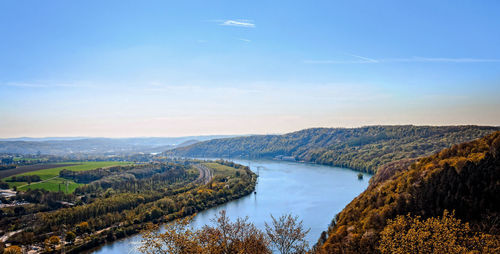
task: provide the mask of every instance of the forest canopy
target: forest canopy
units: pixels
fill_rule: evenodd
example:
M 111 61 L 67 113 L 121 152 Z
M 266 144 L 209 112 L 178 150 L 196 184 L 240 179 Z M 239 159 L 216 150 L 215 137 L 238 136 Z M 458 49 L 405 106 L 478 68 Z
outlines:
M 405 125 L 403 126 L 372 126 L 357 128 L 317 128 L 307 129 L 282 135 L 258 135 L 243 137 L 216 139 L 199 143 L 165 152 L 169 155 L 178 156 L 209 158 L 279 158 L 283 156 L 291 157 L 296 160 L 316 163 L 326 165 L 346 167 L 366 172 L 374 173 L 380 165 L 404 159 L 427 156 L 456 144 L 473 140 L 489 134 L 500 129 L 500 127 L 468 126 L 419 126 Z
M 341 211 L 332 222 L 327 232 L 322 235 L 316 247 L 317 253 L 376 253 L 383 252 L 409 253 L 404 251 L 398 252 L 397 247 L 390 243 L 398 242 L 408 244 L 408 248 L 416 245 L 415 241 L 424 240 L 430 234 L 434 234 L 434 243 L 429 242 L 428 248 L 439 245 L 439 241 L 456 238 L 456 245 L 446 246 L 451 250 L 479 251 L 483 253 L 498 253 L 500 249 L 500 184 L 500 132 L 496 132 L 483 138 L 466 143 L 458 144 L 427 157 L 414 161 L 394 164 L 379 170 L 368 188 Z M 445 211 L 451 211 L 455 214 L 452 219 Z M 434 253 L 427 250 L 418 253 Z M 379 177 L 378 173 L 383 173 L 384 177 Z M 419 243 L 419 247 L 426 247 Z

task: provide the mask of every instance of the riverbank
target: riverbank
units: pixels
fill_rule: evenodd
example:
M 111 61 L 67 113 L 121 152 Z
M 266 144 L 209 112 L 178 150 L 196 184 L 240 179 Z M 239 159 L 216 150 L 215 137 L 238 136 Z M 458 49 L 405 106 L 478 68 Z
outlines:
M 247 195 L 240 198 L 197 213 L 192 223 L 193 227 L 198 228 L 211 223 L 211 219 L 221 210 L 226 210 L 228 216 L 232 219 L 248 216 L 250 222 L 254 223 L 258 228 L 263 229 L 265 222 L 270 222 L 270 214 L 277 216 L 287 213 L 292 213 L 302 219 L 306 228 L 312 228 L 306 238 L 311 244 L 315 243 L 321 234 L 328 226 L 336 213 L 340 211 L 359 194 L 366 189 L 371 175 L 365 175 L 364 179 L 358 180 L 356 171 L 350 169 L 326 166 L 307 163 L 299 163 L 283 161 L 263 160 L 232 160 L 236 163 L 248 166 L 254 173 L 259 174 L 258 182 L 255 188 L 256 194 Z M 138 253 L 137 248 L 141 243 L 141 235 L 134 235 L 94 249 L 92 253 L 103 254 Z
M 130 226 L 121 229 L 119 234 L 113 234 L 119 226 L 111 227 L 96 234 L 88 241 L 66 252 L 71 253 L 91 253 L 98 249 L 101 245 L 111 243 L 124 238 L 136 236 L 143 230 L 147 228 L 149 224 L 163 224 L 181 218 L 192 215 L 199 212 L 240 198 L 248 195 L 254 192 L 257 180 L 257 175 L 248 170 L 249 171 L 244 170 L 243 172 L 248 172 L 249 176 L 246 188 L 234 188 L 227 183 L 229 177 L 225 178 L 224 188 L 233 191 L 231 195 L 227 195 L 221 198 L 212 198 L 206 197 L 203 201 L 204 205 L 202 210 L 194 209 L 183 209 L 179 211 L 148 222 Z M 220 172 L 201 164 L 194 167 L 199 170 L 200 176 L 194 181 L 197 183 L 202 183 L 197 187 L 185 192 L 192 192 L 194 191 L 198 193 L 203 192 L 211 187 L 217 186 L 217 182 L 221 179 L 216 178 L 224 175 Z M 222 165 L 229 169 L 234 168 Z M 236 173 L 237 179 L 240 178 Z

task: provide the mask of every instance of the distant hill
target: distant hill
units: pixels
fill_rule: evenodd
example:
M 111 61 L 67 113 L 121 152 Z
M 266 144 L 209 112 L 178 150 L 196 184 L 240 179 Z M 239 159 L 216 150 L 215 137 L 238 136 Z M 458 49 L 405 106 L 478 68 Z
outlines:
M 2 139 L 8 141 L 0 141 L 0 153 L 17 154 L 35 154 L 39 152 L 42 154 L 53 155 L 86 154 L 98 155 L 121 154 L 161 152 L 178 147 L 195 143 L 199 141 L 204 141 L 216 138 L 235 137 L 227 135 L 212 135 L 208 136 L 167 137 L 122 138 L 87 138 L 83 137 L 65 138 L 59 138 L 55 137 L 49 138 L 24 138 Z
M 312 128 L 281 135 L 257 135 L 242 137 L 215 139 L 168 151 L 167 155 L 189 157 L 263 158 L 273 158 L 277 156 L 293 157 L 298 160 L 327 165 L 347 167 L 367 172 L 375 172 L 378 167 L 386 163 L 407 158 L 414 158 L 422 156 L 426 156 L 455 144 L 472 140 L 486 135 L 500 129 L 500 127 L 474 126 L 418 126 L 406 125 L 404 126 L 372 126 L 357 128 Z
M 176 148 L 184 147 L 187 146 L 192 145 L 201 141 L 193 139 L 192 139 L 190 140 L 189 140 L 182 142 L 183 143 L 177 145 Z
M 29 137 L 20 137 L 16 138 L 0 138 L 0 141 L 55 141 L 60 140 L 58 141 L 67 140 L 74 140 L 85 139 L 89 139 L 89 137 L 43 137 L 39 138 Z
M 490 250 L 481 249 L 477 252 L 498 253 L 500 249 L 500 132 L 496 132 L 483 138 L 467 143 L 463 143 L 441 151 L 431 156 L 419 159 L 415 162 L 409 161 L 395 162 L 378 171 L 372 179 L 369 187 L 349 204 L 336 217 L 326 234 L 322 234 L 317 250 L 318 253 L 378 253 L 381 236 L 380 232 L 388 226 L 388 219 L 394 219 L 398 215 L 421 216 L 422 219 L 442 216 L 445 209 L 450 212 L 454 211 L 456 218 L 468 223 L 473 231 L 489 235 Z M 421 228 L 417 231 L 410 231 L 414 238 L 420 237 L 425 239 L 425 233 L 442 234 L 447 234 L 451 232 L 431 232 L 433 228 L 444 226 L 434 222 L 432 228 Z M 396 225 L 395 236 L 400 237 L 404 229 L 401 225 Z M 468 245 L 468 251 L 477 247 L 476 243 L 463 241 Z M 470 238 L 477 242 L 479 237 L 475 236 Z M 432 253 L 432 249 L 420 253 Z M 391 246 L 402 249 L 406 246 Z M 456 244 L 448 241 L 442 244 Z M 455 231 L 463 231 L 461 227 Z M 413 252 L 406 248 L 407 253 Z M 459 253 L 454 250 L 450 253 Z M 432 236 L 427 236 L 430 241 Z

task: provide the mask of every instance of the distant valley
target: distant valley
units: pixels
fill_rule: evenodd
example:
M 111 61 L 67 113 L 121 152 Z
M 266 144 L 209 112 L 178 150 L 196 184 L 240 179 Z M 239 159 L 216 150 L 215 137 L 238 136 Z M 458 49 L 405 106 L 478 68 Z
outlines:
M 58 137 L 46 138 L 20 138 L 0 139 L 0 154 L 18 154 L 22 155 L 31 154 L 58 155 L 87 154 L 85 155 L 127 155 L 139 153 L 158 153 L 167 150 L 193 144 L 199 142 L 219 138 L 235 137 L 235 135 L 210 135 L 206 136 L 167 137 L 122 138 L 98 138 L 78 137 L 62 138 Z

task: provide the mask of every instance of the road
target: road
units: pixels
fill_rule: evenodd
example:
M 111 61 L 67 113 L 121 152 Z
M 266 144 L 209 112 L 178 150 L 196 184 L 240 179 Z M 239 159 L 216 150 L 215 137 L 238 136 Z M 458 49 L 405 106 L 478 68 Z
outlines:
M 207 184 L 212 180 L 213 176 L 213 170 L 201 164 L 194 165 L 194 167 L 199 171 L 199 175 L 198 177 L 193 183 L 197 184 L 201 184 L 203 185 Z

